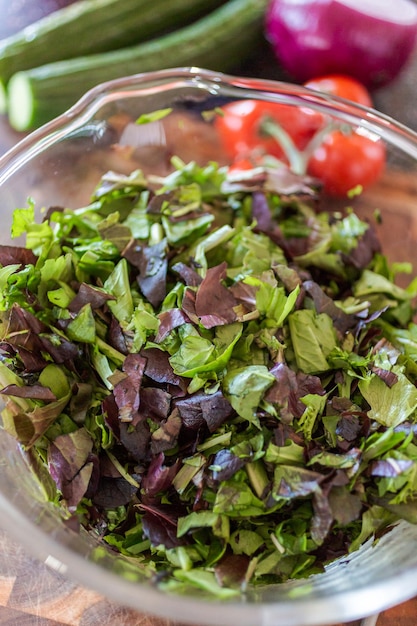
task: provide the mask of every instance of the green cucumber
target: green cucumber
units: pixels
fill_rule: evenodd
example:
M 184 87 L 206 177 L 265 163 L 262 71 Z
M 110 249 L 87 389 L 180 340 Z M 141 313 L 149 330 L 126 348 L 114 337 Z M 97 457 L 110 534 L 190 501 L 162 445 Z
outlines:
M 60 60 L 118 49 L 141 42 L 164 33 L 171 29 L 182 26 L 207 13 L 221 4 L 221 0 L 80 0 L 42 18 L 13 35 L 0 41 L 0 79 L 5 83 L 16 72 Z
M 9 82 L 8 95 L 9 120 L 12 127 L 22 132 L 38 126 L 61 114 L 76 102 L 86 91 L 100 83 L 132 74 L 183 66 L 197 66 L 220 71 L 227 71 L 249 56 L 254 47 L 263 39 L 263 17 L 269 0 L 231 0 L 190 25 L 145 43 L 115 51 L 52 63 L 15 74 Z

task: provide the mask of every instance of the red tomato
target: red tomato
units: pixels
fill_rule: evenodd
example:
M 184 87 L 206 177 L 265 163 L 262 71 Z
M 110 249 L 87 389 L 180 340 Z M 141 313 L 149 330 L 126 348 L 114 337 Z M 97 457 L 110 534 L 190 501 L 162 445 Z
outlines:
M 377 181 L 383 171 L 385 162 L 385 147 L 383 141 L 378 139 L 374 140 L 356 132 L 345 134 L 340 131 L 333 131 L 326 137 L 321 145 L 315 151 L 308 164 L 308 173 L 322 181 L 326 192 L 334 196 L 341 196 L 358 186 L 366 187 Z
M 374 140 L 356 132 L 345 134 L 339 131 L 334 131 L 327 136 L 320 147 L 316 149 L 308 165 L 308 172 L 322 181 L 326 192 L 334 196 L 343 196 L 350 190 L 358 186 L 366 187 L 375 182 L 382 173 L 385 161 L 385 148 L 382 140 Z M 372 107 L 372 100 L 369 92 L 361 83 L 350 77 L 342 75 L 329 75 L 307 81 L 304 86 L 314 90 L 343 98 L 364 106 Z
M 306 107 L 293 107 L 289 105 L 270 103 L 254 100 L 244 100 L 228 104 L 223 107 L 223 115 L 215 119 L 226 154 L 235 162 L 256 164 L 262 156 L 269 154 L 281 159 L 287 158 L 280 143 L 279 128 L 283 129 L 294 143 L 297 150 L 303 151 L 318 130 L 322 128 L 325 121 L 324 116 Z M 359 185 L 365 188 L 376 181 L 383 171 L 385 160 L 385 147 L 383 142 L 353 131 L 349 135 L 337 130 L 325 136 L 322 143 L 314 152 L 306 166 L 307 172 L 321 180 L 325 190 L 329 195 L 342 196 Z M 355 79 L 342 75 L 330 75 L 307 81 L 304 86 L 322 92 L 341 97 L 364 106 L 372 106 L 371 96 L 366 88 Z M 274 137 L 265 133 L 265 120 L 276 121 L 277 136 Z
M 303 85 L 306 87 L 314 90 L 343 98 L 364 106 L 371 107 L 373 103 L 369 92 L 366 87 L 356 80 L 348 76 L 335 74 L 335 75 L 324 76 L 309 80 Z
M 222 106 L 223 115 L 216 117 L 216 123 L 225 151 L 231 159 L 254 158 L 267 154 L 282 158 L 283 151 L 277 139 L 267 135 L 262 127 L 266 119 L 273 120 L 286 131 L 299 149 L 303 149 L 321 125 L 323 120 L 321 115 L 307 108 L 302 109 L 288 105 L 271 103 L 255 100 L 241 100 Z

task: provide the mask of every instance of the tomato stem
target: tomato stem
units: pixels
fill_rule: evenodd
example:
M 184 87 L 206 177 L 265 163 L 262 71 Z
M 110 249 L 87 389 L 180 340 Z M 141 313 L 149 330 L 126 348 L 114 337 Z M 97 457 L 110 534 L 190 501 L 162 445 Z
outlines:
M 332 132 L 340 128 L 340 124 L 336 124 L 335 122 L 330 122 L 316 133 L 309 142 L 303 152 L 303 156 L 307 165 L 309 161 L 313 154 L 316 150 L 323 142 L 326 137 Z
M 308 163 L 316 149 L 320 146 L 327 135 L 335 130 L 339 125 L 333 122 L 331 122 L 318 131 L 309 142 L 303 151 L 299 150 L 289 134 L 278 124 L 276 120 L 270 117 L 266 117 L 261 121 L 260 128 L 263 133 L 271 137 L 279 143 L 288 159 L 289 165 L 292 172 L 298 175 L 306 175 Z
M 283 149 L 289 161 L 290 168 L 295 174 L 304 175 L 306 172 L 306 167 L 307 163 L 302 152 L 297 148 L 289 134 L 273 119 L 269 117 L 264 117 L 260 124 L 260 128 L 263 133 L 275 139 Z

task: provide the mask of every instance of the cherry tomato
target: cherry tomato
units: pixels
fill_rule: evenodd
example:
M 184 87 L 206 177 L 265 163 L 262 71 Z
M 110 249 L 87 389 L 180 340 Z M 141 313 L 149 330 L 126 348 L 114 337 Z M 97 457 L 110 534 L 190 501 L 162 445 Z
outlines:
M 371 107 L 372 105 L 372 99 L 370 94 L 366 87 L 356 80 L 348 76 L 334 74 L 315 78 L 304 83 L 304 86 L 314 90 L 343 98 L 364 106 Z
M 222 106 L 223 115 L 216 117 L 216 123 L 225 151 L 231 159 L 255 158 L 268 154 L 279 158 L 283 158 L 283 151 L 278 141 L 266 133 L 263 127 L 266 120 L 274 120 L 291 137 L 298 149 L 303 149 L 321 125 L 323 119 L 321 115 L 307 108 L 299 108 L 288 105 L 271 103 L 255 100 L 241 100 Z
M 353 131 L 349 135 L 339 131 L 334 131 L 326 137 L 320 147 L 316 149 L 308 164 L 308 173 L 322 180 L 325 191 L 330 195 L 342 196 L 358 186 L 366 187 L 377 181 L 383 171 L 385 160 L 385 146 L 381 140 L 371 138 Z M 304 86 L 311 89 L 347 99 L 364 106 L 372 107 L 372 100 L 369 91 L 358 81 L 350 77 L 342 75 L 328 75 L 307 81 Z
M 383 141 L 378 139 L 374 140 L 357 132 L 346 134 L 340 131 L 333 131 L 324 139 L 322 143 L 314 152 L 308 164 L 308 173 L 322 181 L 325 191 L 331 196 L 344 196 L 351 190 L 359 186 L 364 188 L 376 182 L 383 172 L 385 161 L 385 147 Z
M 236 163 L 257 163 L 266 154 L 291 162 L 281 144 L 279 129 L 283 129 L 295 145 L 296 150 L 303 151 L 317 132 L 326 124 L 325 116 L 306 107 L 293 107 L 289 105 L 270 103 L 254 100 L 246 100 L 228 104 L 223 107 L 223 115 L 215 120 L 226 153 Z M 385 162 L 385 147 L 382 141 L 352 130 L 349 134 L 336 129 L 325 135 L 321 144 L 313 153 L 305 167 L 306 172 L 322 181 L 324 189 L 329 195 L 340 196 L 359 186 L 364 188 L 375 182 L 382 173 Z M 304 86 L 314 90 L 343 98 L 367 107 L 372 106 L 372 99 L 367 89 L 355 79 L 342 75 L 330 75 L 307 81 Z M 276 135 L 272 136 L 270 128 L 266 133 L 266 121 L 276 123 Z

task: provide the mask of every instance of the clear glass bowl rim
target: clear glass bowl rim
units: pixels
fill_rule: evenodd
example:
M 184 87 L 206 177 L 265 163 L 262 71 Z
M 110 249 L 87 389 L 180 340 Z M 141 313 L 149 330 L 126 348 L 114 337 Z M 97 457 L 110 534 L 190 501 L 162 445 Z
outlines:
M 104 105 L 120 98 L 139 98 L 147 86 L 157 83 L 166 88 L 174 81 L 200 87 L 215 94 L 226 91 L 235 97 L 265 99 L 295 106 L 309 107 L 326 114 L 335 115 L 348 124 L 360 126 L 368 131 L 373 132 L 406 154 L 417 160 L 417 132 L 375 109 L 363 106 L 332 95 L 317 92 L 299 85 L 275 80 L 241 77 L 234 76 L 197 67 L 180 67 L 170 69 L 136 74 L 102 83 L 86 92 L 70 109 L 26 136 L 0 158 L 0 186 L 17 169 L 35 155 L 64 138 L 71 132 L 82 126 Z

